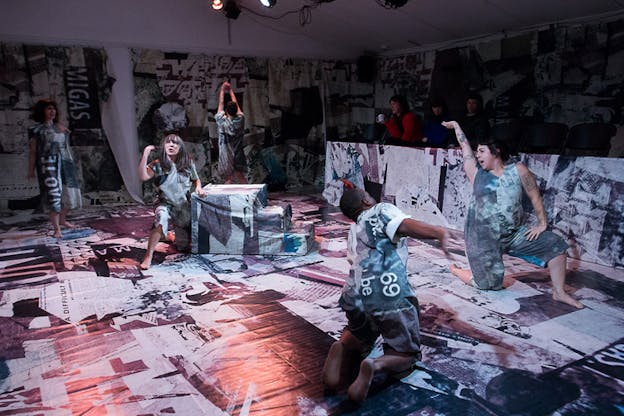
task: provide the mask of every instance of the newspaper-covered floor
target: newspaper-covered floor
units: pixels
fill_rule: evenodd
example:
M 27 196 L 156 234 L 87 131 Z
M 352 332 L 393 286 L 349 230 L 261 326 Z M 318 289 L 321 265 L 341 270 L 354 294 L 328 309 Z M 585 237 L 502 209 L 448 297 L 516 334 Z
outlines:
M 165 242 L 159 243 L 151 269 L 138 269 L 154 214 L 149 206 L 104 207 L 76 212 L 71 218 L 80 228 L 64 231 L 64 239 L 52 239 L 47 217 L 26 212 L 0 218 L 0 415 L 339 415 L 598 415 L 622 414 L 624 373 L 624 271 L 570 261 L 567 290 L 587 306 L 581 311 L 551 300 L 551 286 L 546 271 L 506 256 L 506 289 L 498 292 L 481 292 L 458 281 L 448 271 L 449 262 L 432 241 L 410 240 L 409 273 L 421 306 L 423 361 L 413 372 L 393 377 L 375 377 L 369 398 L 360 407 L 348 401 L 344 392 L 325 391 L 319 377 L 329 346 L 339 336 L 346 319 L 336 304 L 348 267 L 345 255 L 348 220 L 315 196 L 270 195 L 270 200 L 292 204 L 294 221 L 303 220 L 315 222 L 317 248 L 303 257 L 275 257 L 182 254 Z M 456 262 L 466 265 L 461 238 L 452 247 Z

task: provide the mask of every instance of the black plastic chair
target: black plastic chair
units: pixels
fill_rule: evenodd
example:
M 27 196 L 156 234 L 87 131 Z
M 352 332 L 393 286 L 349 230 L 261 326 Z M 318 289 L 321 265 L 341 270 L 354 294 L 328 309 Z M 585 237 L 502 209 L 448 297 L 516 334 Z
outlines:
M 523 136 L 522 145 L 520 150 L 527 153 L 556 154 L 562 154 L 568 130 L 566 124 L 549 122 L 538 123 L 530 124 L 526 129 Z
M 584 123 L 572 127 L 569 133 L 565 146 L 565 154 L 571 155 L 592 156 L 599 156 L 604 157 L 608 156 L 611 145 L 611 138 L 616 134 L 616 126 L 606 123 Z

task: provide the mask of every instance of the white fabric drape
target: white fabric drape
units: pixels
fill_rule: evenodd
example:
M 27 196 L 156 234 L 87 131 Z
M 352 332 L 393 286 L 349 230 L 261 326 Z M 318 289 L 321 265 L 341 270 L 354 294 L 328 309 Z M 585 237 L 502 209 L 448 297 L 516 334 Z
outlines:
M 140 156 L 135 115 L 134 88 L 130 51 L 126 48 L 108 47 L 106 50 L 108 59 L 107 64 L 109 74 L 116 79 L 109 98 L 106 102 L 102 103 L 101 113 L 102 123 L 109 141 L 110 146 L 126 188 L 131 197 L 137 201 L 142 203 L 142 187 L 137 171 L 137 166 Z

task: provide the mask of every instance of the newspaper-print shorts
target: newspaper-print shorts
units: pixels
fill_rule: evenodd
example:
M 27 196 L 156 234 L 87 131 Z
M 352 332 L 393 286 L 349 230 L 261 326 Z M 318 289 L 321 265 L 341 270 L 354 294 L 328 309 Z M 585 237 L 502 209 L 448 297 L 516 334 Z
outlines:
M 368 355 L 373 348 L 377 338 L 381 335 L 384 342 L 384 351 L 391 349 L 397 352 L 414 355 L 415 362 L 421 359 L 419 324 L 419 308 L 417 299 L 413 297 L 406 298 L 411 306 L 397 310 L 378 312 L 371 315 L 360 310 L 354 310 L 346 311 L 348 321 L 347 328 L 360 342 L 364 347 L 363 356 Z
M 537 239 L 530 241 L 526 239 L 525 233 L 530 229 L 525 226 L 523 226 L 514 232 L 500 241 L 500 249 L 511 256 L 519 258 L 536 265 L 540 267 L 546 267 L 549 261 L 558 256 L 566 252 L 568 245 L 560 236 L 547 229 L 539 235 Z M 487 253 L 481 253 L 480 258 L 482 262 L 489 261 L 489 267 L 493 267 L 494 264 L 500 264 L 499 268 L 504 271 L 500 254 L 497 257 L 494 249 Z M 500 278 L 500 287 L 487 287 L 490 285 L 485 280 L 479 284 L 479 279 L 472 278 L 471 283 L 474 287 L 481 289 L 492 289 L 497 290 L 502 288 L 502 275 Z

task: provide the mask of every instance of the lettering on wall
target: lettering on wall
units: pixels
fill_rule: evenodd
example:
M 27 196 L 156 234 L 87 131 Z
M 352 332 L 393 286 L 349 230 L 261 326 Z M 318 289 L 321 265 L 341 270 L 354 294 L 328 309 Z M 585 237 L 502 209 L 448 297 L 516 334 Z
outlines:
M 95 73 L 87 67 L 70 66 L 64 70 L 67 99 L 69 127 L 73 130 L 80 129 L 97 129 L 101 128 L 101 122 Z

